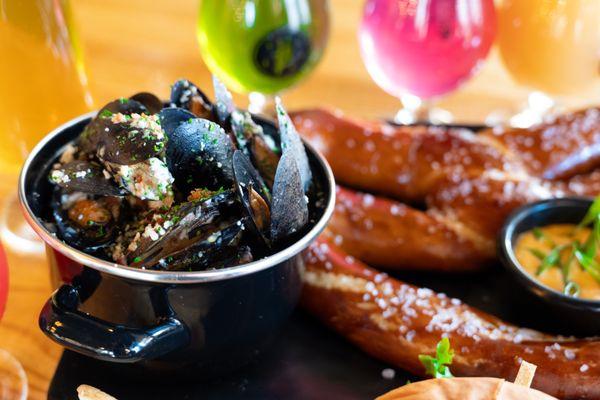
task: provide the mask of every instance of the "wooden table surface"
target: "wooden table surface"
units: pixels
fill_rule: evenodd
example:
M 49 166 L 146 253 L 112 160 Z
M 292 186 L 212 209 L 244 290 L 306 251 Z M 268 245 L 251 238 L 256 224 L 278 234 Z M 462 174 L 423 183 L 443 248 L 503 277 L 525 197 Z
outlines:
M 195 35 L 197 1 L 183 0 L 80 0 L 72 4 L 84 49 L 91 92 L 97 106 L 115 98 L 129 95 L 141 90 L 151 91 L 163 96 L 168 95 L 170 82 L 185 76 L 202 87 L 210 87 L 210 75 L 200 58 Z M 338 107 L 348 113 L 359 116 L 377 117 L 392 116 L 398 107 L 398 101 L 381 91 L 370 79 L 359 56 L 356 33 L 362 2 L 358 0 L 331 0 L 332 29 L 328 48 L 323 60 L 310 77 L 283 97 L 289 109 L 321 105 Z M 37 327 L 37 315 L 43 303 L 51 293 L 48 268 L 43 257 L 19 256 L 12 251 L 9 255 L 10 275 L 10 287 L 7 311 L 0 325 L 0 347 L 8 350 L 19 359 L 27 372 L 31 399 L 44 399 L 62 349 L 45 338 Z M 443 99 L 440 103 L 463 121 L 480 121 L 493 110 L 510 110 L 522 104 L 528 92 L 514 85 L 502 67 L 494 50 L 478 75 L 457 92 Z M 568 107 L 575 107 L 600 102 L 600 87 L 597 82 L 586 92 L 563 100 Z M 1 188 L 13 188 L 14 178 L 2 180 Z M 244 97 L 235 96 L 239 105 L 246 105 Z

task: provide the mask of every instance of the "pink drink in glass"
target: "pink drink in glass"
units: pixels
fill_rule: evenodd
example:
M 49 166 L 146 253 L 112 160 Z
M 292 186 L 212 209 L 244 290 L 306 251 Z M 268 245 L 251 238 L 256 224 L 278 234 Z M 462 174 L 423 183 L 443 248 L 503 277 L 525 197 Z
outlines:
M 359 33 L 362 57 L 371 76 L 382 89 L 398 98 L 407 94 L 427 99 L 450 92 L 472 75 L 486 56 L 493 41 L 496 29 L 496 20 L 493 0 L 368 0 L 365 5 L 363 18 Z

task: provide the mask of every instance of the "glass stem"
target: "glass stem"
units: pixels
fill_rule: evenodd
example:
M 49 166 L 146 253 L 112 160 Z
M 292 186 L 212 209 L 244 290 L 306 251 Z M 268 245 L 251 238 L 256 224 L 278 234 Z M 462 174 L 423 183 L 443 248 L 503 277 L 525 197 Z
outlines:
M 402 125 L 419 124 L 448 124 L 452 122 L 453 118 L 451 113 L 446 110 L 431 106 L 433 105 L 432 100 L 420 98 L 416 96 L 408 94 L 403 94 L 400 99 L 404 107 L 398 111 L 394 119 L 395 122 Z
M 249 101 L 248 110 L 253 114 L 263 115 L 271 117 L 275 116 L 275 110 L 274 106 L 275 102 L 275 97 L 271 95 L 267 95 L 257 92 L 250 92 L 249 95 Z
M 414 124 L 420 122 L 427 121 L 428 117 L 428 104 L 418 97 L 410 94 L 403 94 L 400 98 L 402 103 L 402 107 L 395 116 L 394 121 L 399 124 L 406 125 Z
M 514 116 L 510 120 L 510 125 L 519 128 L 527 128 L 531 126 L 542 122 L 556 110 L 557 104 L 553 98 L 542 92 L 538 91 L 534 91 L 529 94 L 527 102 L 527 107 Z

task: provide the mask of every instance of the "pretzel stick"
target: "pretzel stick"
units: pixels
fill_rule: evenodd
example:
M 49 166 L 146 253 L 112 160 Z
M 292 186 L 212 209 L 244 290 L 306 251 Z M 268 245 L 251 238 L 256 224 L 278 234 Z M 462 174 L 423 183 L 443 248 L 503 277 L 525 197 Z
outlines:
M 563 399 L 600 399 L 600 341 L 591 339 L 577 340 L 549 335 L 515 326 L 444 295 L 404 283 L 368 267 L 321 237 L 309 250 L 306 256 L 305 286 L 302 296 L 302 305 L 315 316 L 369 354 L 397 367 L 418 375 L 424 375 L 424 369 L 418 360 L 418 355 L 430 352 L 442 336 L 448 336 L 455 353 L 451 369 L 456 376 L 490 376 L 510 380 L 515 378 L 523 356 L 540 367 L 532 385 L 537 389 Z
M 516 208 L 531 201 L 568 195 L 595 195 L 600 193 L 600 171 L 595 170 L 600 160 L 596 153 L 600 154 L 600 110 L 590 109 L 561 117 L 553 123 L 526 130 L 488 131 L 478 134 L 469 131 L 436 127 L 395 127 L 382 123 L 361 121 L 323 110 L 308 110 L 294 113 L 293 118 L 298 129 L 329 161 L 339 183 L 371 193 L 352 195 L 349 190 L 341 192 L 338 209 L 332 221 L 332 231 L 343 247 L 354 255 L 378 266 L 400 269 L 464 270 L 486 267 L 495 256 L 495 239 L 506 218 Z M 404 215 L 395 214 L 394 210 L 406 211 Z M 556 132 L 564 134 L 564 140 Z

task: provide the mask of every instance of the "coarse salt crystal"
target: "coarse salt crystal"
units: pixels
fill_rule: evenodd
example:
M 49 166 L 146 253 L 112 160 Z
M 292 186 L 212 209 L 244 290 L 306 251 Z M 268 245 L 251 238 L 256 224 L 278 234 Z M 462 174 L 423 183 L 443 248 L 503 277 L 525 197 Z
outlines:
M 395 370 L 394 370 L 390 368 L 386 368 L 381 371 L 381 376 L 385 379 L 386 379 L 390 380 L 395 378 Z

